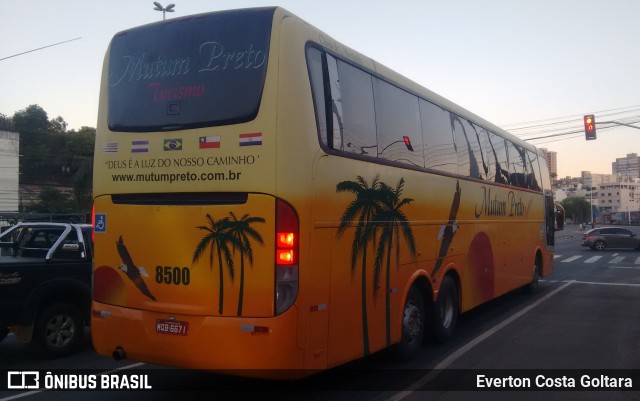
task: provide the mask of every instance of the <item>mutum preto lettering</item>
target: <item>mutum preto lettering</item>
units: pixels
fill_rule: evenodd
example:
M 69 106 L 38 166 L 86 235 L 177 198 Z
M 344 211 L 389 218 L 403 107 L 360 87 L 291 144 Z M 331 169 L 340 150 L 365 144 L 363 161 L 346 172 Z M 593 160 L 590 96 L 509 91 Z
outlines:
M 475 217 L 478 218 L 483 215 L 492 216 L 506 216 L 507 202 L 499 200 L 495 194 L 492 200 L 491 195 L 491 188 L 482 187 L 483 191 L 482 203 L 479 208 L 477 203 L 475 209 Z
M 197 71 L 200 72 L 233 69 L 233 70 L 244 69 L 257 69 L 263 66 L 266 61 L 266 52 L 263 50 L 254 50 L 252 43 L 247 50 L 229 50 L 225 49 L 223 44 L 215 41 L 201 43 L 199 51 L 202 55 L 206 57 L 207 62 Z
M 186 57 L 164 57 L 159 56 L 153 61 L 146 60 L 147 54 L 143 53 L 137 58 L 131 55 L 126 55 L 122 57 L 122 64 L 124 67 L 121 74 L 111 77 L 110 87 L 118 86 L 122 81 L 130 82 L 174 76 L 187 75 L 190 71 L 190 59 Z M 111 67 L 112 72 L 118 69 Z

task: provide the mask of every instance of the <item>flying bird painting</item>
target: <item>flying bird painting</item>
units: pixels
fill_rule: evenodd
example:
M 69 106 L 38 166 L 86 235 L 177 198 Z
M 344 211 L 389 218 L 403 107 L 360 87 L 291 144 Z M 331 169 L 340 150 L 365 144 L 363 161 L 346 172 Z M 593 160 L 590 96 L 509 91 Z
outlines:
M 447 224 L 442 227 L 438 236 L 438 240 L 442 240 L 437 260 L 431 275 L 434 278 L 437 272 L 441 268 L 450 246 L 453 240 L 453 238 L 458 228 L 457 215 L 461 198 L 461 191 L 459 183 L 458 181 L 456 184 L 456 191 L 454 194 L 449 217 Z
M 117 250 L 123 262 L 120 266 L 120 268 L 142 293 L 154 301 L 157 299 L 151 294 L 144 281 L 143 276 L 149 277 L 143 267 L 138 267 L 133 261 L 124 243 L 122 236 L 121 235 L 116 243 Z

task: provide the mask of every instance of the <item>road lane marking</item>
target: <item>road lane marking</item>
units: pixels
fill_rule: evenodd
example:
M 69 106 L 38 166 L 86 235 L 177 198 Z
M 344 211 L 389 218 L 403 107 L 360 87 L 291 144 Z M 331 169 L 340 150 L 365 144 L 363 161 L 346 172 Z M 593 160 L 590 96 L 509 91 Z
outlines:
M 575 256 L 569 258 L 561 261 L 563 263 L 569 263 L 581 258 L 583 256 L 579 255 L 575 255 Z
M 608 286 L 632 287 L 640 287 L 640 284 L 634 283 L 622 283 L 602 282 L 598 282 L 578 281 L 573 280 L 570 282 L 577 284 L 597 285 Z M 619 268 L 621 267 L 617 267 L 615 268 Z
M 584 261 L 584 263 L 594 263 L 603 257 L 601 256 L 594 256 Z
M 562 255 L 554 254 L 554 259 L 558 259 L 558 258 L 562 257 Z
M 624 260 L 626 258 L 623 256 L 617 256 L 608 263 L 612 264 L 616 264 Z
M 44 389 L 35 390 L 22 393 L 3 398 L 0 398 L 0 401 L 7 401 L 21 398 L 29 396 L 34 395 L 47 391 L 45 387 Z M 113 369 L 103 372 L 99 373 L 99 375 L 106 375 L 118 372 L 124 370 L 135 368 L 146 364 L 144 363 L 140 362 Z
M 640 264 L 640 257 L 638 257 L 635 261 L 634 263 L 636 264 Z
M 482 334 L 472 340 L 454 352 L 437 365 L 426 375 L 405 390 L 397 393 L 386 400 L 388 401 L 400 401 L 416 392 L 438 376 L 440 371 L 447 368 L 457 360 L 476 346 L 536 307 L 574 283 L 575 281 L 571 280 L 538 300 L 534 303 L 526 307 Z

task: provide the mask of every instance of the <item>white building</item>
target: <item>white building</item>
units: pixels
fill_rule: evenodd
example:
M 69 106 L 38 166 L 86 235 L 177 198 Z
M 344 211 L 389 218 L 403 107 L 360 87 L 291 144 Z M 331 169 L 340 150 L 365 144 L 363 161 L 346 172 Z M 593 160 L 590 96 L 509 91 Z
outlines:
M 14 132 L 0 131 L 0 212 L 17 212 L 19 205 L 19 134 Z
M 623 182 L 601 184 L 598 189 L 599 210 L 610 217 L 606 220 L 613 221 L 633 221 L 637 220 L 640 207 L 640 183 L 631 181 Z

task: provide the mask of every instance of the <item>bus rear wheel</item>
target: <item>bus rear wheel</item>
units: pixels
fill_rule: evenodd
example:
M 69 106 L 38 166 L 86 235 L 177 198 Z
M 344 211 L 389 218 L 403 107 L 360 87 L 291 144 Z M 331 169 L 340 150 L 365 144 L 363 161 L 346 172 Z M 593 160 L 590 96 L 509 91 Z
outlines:
M 540 268 L 540 263 L 536 262 L 534 265 L 533 271 L 533 275 L 532 280 L 529 284 L 524 287 L 525 292 L 529 294 L 535 294 L 539 289 L 540 285 L 539 281 L 541 277 Z
M 458 289 L 454 279 L 450 276 L 445 276 L 441 285 L 436 302 L 433 305 L 433 310 L 431 314 L 431 328 L 436 341 L 439 343 L 443 343 L 449 340 L 452 336 L 456 325 L 459 312 L 459 304 Z
M 420 348 L 424 337 L 426 316 L 424 302 L 422 295 L 419 289 L 414 285 L 409 290 L 403 311 L 402 322 L 402 334 L 401 341 L 390 349 L 390 354 L 391 358 L 397 361 L 407 361 L 416 355 Z

